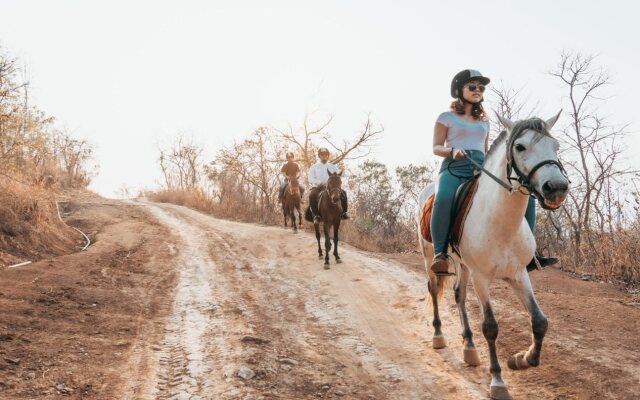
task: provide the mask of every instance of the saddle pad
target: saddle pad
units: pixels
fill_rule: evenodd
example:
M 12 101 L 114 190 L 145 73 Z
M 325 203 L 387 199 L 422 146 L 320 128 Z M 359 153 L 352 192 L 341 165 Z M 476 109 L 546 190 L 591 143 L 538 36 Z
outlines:
M 434 200 L 435 195 L 431 195 L 426 201 L 421 209 L 419 221 L 421 236 L 430 243 L 432 243 L 432 238 L 430 228 L 430 222 Z
M 458 245 L 462 235 L 464 223 L 474 195 L 476 191 L 478 179 L 475 176 L 471 181 L 466 183 L 461 186 L 456 194 L 457 197 L 454 201 L 454 210 L 453 224 L 450 233 L 450 239 L 451 243 L 454 247 Z M 432 238 L 430 228 L 430 223 L 435 195 L 431 195 L 424 204 L 421 209 L 419 221 L 421 236 L 430 243 L 432 243 Z

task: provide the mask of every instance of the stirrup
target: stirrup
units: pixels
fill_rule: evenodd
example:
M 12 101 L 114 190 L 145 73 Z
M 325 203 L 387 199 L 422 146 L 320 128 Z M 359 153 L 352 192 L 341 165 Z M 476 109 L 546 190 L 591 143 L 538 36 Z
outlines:
M 450 276 L 455 275 L 455 272 L 449 272 L 449 265 L 448 260 L 449 256 L 445 253 L 437 253 L 434 257 L 430 267 L 431 271 L 437 276 Z
M 537 252 L 526 267 L 527 271 L 531 272 L 538 269 L 542 270 L 549 266 L 552 266 L 557 264 L 561 261 L 557 258 L 553 257 L 548 257 L 540 256 Z

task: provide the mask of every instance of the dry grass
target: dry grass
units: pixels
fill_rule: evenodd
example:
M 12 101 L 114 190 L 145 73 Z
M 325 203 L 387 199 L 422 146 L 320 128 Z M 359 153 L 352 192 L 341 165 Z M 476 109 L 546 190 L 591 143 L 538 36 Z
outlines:
M 367 234 L 359 231 L 354 223 L 345 223 L 341 226 L 340 235 L 342 240 L 356 247 L 367 251 L 389 253 L 401 253 L 417 251 L 417 245 L 416 232 L 409 227 L 403 225 L 397 233 L 389 235 L 377 234 Z
M 76 244 L 77 234 L 58 219 L 53 192 L 44 189 L 36 185 L 27 185 L 0 177 L 0 264 L 7 265 L 28 260 L 32 261 L 55 255 L 65 254 L 73 251 Z
M 569 244 L 563 247 L 557 247 L 557 255 L 561 257 L 563 270 L 594 278 L 600 280 L 622 285 L 634 287 L 640 286 L 640 266 L 637 261 L 640 256 L 640 232 L 637 227 L 635 229 L 623 230 L 612 233 L 601 234 L 597 233 L 588 233 L 583 236 L 583 243 L 579 249 Z
M 217 217 L 231 220 L 247 222 L 259 222 L 269 224 L 276 224 L 279 215 L 275 212 L 263 213 L 256 209 L 248 207 L 238 202 L 228 201 L 221 203 L 204 191 L 197 189 L 188 189 L 184 190 L 166 190 L 151 192 L 145 192 L 142 195 L 156 202 L 176 204 L 185 206 L 200 211 L 211 214 Z

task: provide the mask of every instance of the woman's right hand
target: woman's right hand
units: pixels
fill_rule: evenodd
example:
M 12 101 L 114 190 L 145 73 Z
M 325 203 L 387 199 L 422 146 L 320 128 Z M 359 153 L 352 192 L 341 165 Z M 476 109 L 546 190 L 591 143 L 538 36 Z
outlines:
M 453 149 L 452 156 L 453 159 L 456 160 L 461 160 L 465 158 L 466 156 L 463 150 L 461 149 Z

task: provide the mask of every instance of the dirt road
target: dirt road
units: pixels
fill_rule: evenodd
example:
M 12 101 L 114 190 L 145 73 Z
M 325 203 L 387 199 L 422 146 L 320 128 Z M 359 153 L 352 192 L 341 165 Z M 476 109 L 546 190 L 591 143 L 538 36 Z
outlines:
M 346 246 L 342 248 L 343 263 L 325 272 L 314 251 L 314 239 L 308 234 L 295 235 L 284 229 L 221 221 L 178 206 L 145 204 L 154 216 L 182 238 L 181 256 L 183 261 L 175 302 L 158 366 L 155 396 L 172 398 L 259 398 L 298 399 L 302 398 L 417 399 L 465 399 L 486 398 L 489 384 L 487 367 L 469 368 L 461 360 L 460 328 L 450 293 L 445 304 L 444 322 L 450 347 L 437 351 L 430 347 L 431 329 L 425 297 L 426 279 L 421 269 L 367 255 Z M 570 297 L 567 306 L 549 313 L 552 324 L 545 351 L 544 366 L 536 370 L 504 374 L 515 398 L 590 398 L 599 394 L 616 398 L 633 398 L 640 387 L 639 356 L 630 340 L 628 349 L 620 342 L 625 335 L 614 325 L 610 334 L 598 337 L 594 330 L 607 327 L 577 323 L 564 327 L 563 319 L 571 320 L 571 309 L 612 319 L 618 312 L 620 318 L 633 309 L 618 302 L 608 305 L 606 312 L 600 313 L 596 307 L 606 300 L 584 301 L 578 291 L 581 281 L 576 281 L 576 298 L 568 294 L 557 294 L 558 298 Z M 496 286 L 503 358 L 528 346 L 529 326 L 523 310 L 502 284 Z M 257 375 L 245 381 L 238 377 L 238 371 L 245 366 Z M 624 328 L 629 335 L 640 332 L 637 318 Z M 587 388 L 575 386 L 583 375 L 585 381 L 596 379 Z M 479 311 L 472 299 L 472 316 L 479 322 Z M 543 307 L 548 296 L 544 293 L 541 300 Z M 477 341 L 484 350 L 482 337 Z M 482 331 L 476 326 L 476 336 Z M 486 362 L 486 352 L 480 354 Z
M 72 385 L 86 388 L 68 393 L 50 389 L 65 377 L 57 357 L 47 358 L 51 372 L 44 374 L 36 362 L 46 352 L 26 324 L 6 323 L 0 334 L 0 357 L 9 358 L 22 351 L 23 362 L 0 367 L 0 379 L 10 377 L 11 383 L 0 387 L 0 398 L 55 398 L 63 393 L 77 398 L 180 399 L 487 399 L 489 382 L 486 348 L 479 324 L 482 319 L 473 294 L 467 303 L 483 365 L 472 369 L 461 361 L 460 326 L 451 291 L 445 294 L 442 318 L 449 347 L 442 350 L 431 349 L 430 305 L 425 301 L 426 279 L 419 254 L 393 256 L 365 253 L 345 245 L 340 248 L 344 263 L 325 271 L 315 251 L 315 238 L 304 232 L 296 235 L 285 229 L 219 220 L 179 206 L 138 202 L 124 205 L 112 204 L 113 210 L 124 209 L 136 217 L 137 225 L 123 222 L 100 232 L 93 252 L 108 255 L 103 235 L 127 234 L 123 242 L 137 241 L 139 252 L 130 251 L 144 275 L 134 297 L 127 297 L 129 304 L 156 305 L 146 311 L 127 314 L 123 300 L 104 301 L 104 320 L 137 319 L 137 329 L 102 336 L 97 358 L 77 357 L 66 359 L 65 368 L 73 371 Z M 533 275 L 540 304 L 551 322 L 540 368 L 515 372 L 507 370 L 506 357 L 529 346 L 529 319 L 506 285 L 498 282 L 493 289 L 500 328 L 499 351 L 506 383 L 515 399 L 634 399 L 640 391 L 640 354 L 636 348 L 640 328 L 639 301 L 607 284 L 583 281 L 553 270 Z M 68 331 L 54 332 L 47 346 L 69 345 Z M 15 271 L 0 271 L 0 286 L 7 278 L 29 282 Z M 108 261 L 99 257 L 90 264 L 82 254 L 71 256 L 85 261 L 90 272 Z M 9 310 L 2 310 L 0 322 L 18 318 Z M 76 340 L 93 341 L 90 331 Z M 17 379 L 36 371 L 30 382 Z M 148 212 L 145 228 L 140 224 L 143 211 Z M 6 295 L 0 297 L 0 305 L 9 305 Z M 46 268 L 36 263 L 30 271 Z M 118 353 L 105 351 L 111 345 Z M 25 295 L 16 291 L 12 299 Z M 57 287 L 54 281 L 45 286 Z

